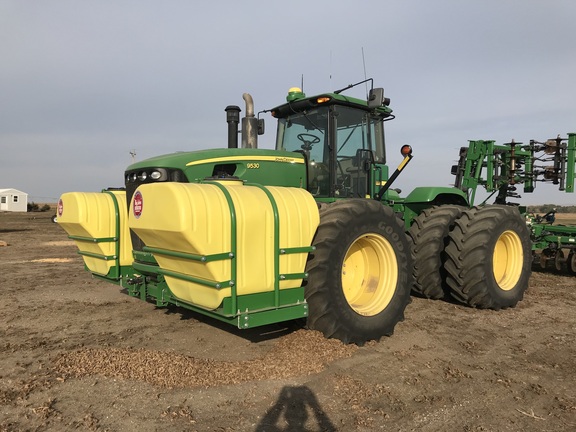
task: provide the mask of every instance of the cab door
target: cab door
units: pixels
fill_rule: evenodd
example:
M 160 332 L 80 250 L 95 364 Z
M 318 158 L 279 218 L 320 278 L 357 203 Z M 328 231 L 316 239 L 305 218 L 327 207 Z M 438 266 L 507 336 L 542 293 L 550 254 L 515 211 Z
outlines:
M 373 140 L 375 135 L 374 128 L 369 112 L 344 106 L 335 106 L 333 111 L 335 144 L 334 177 L 333 188 L 335 197 L 345 197 L 370 198 L 370 177 L 372 165 L 375 161 Z

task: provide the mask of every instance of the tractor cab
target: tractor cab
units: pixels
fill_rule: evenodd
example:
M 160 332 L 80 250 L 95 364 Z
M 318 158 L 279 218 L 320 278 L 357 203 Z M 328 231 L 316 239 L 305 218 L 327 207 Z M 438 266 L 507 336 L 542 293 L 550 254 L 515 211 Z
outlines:
M 308 98 L 299 88 L 293 88 L 288 92 L 287 103 L 272 110 L 272 115 L 278 119 L 276 150 L 301 153 L 305 157 L 307 166 L 307 189 L 315 198 L 347 198 L 354 197 L 365 198 L 373 195 L 376 180 L 382 180 L 385 158 L 384 121 L 393 118 L 391 111 L 386 105 L 389 101 L 383 98 L 382 89 L 373 89 L 367 101 L 343 96 L 336 92 Z M 379 169 L 378 179 L 373 178 Z

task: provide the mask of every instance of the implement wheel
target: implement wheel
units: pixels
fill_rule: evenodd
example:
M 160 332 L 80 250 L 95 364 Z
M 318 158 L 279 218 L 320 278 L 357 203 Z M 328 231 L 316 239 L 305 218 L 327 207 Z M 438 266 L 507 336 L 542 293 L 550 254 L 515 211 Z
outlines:
M 446 274 L 443 266 L 445 245 L 447 245 L 450 231 L 454 225 L 455 220 L 460 216 L 464 208 L 459 206 L 445 205 L 424 210 L 414 221 L 408 234 L 412 240 L 412 252 L 414 260 L 413 272 L 415 280 L 413 291 L 417 294 L 432 299 L 443 299 L 447 290 L 445 284 Z
M 576 251 L 572 250 L 569 254 L 567 261 L 567 269 L 569 274 L 576 276 Z
M 321 212 L 320 224 L 313 243 L 316 249 L 310 256 L 307 268 L 308 277 L 305 294 L 309 306 L 308 327 L 322 332 L 326 337 L 339 339 L 345 343 L 362 344 L 369 340 L 376 340 L 385 335 L 391 335 L 396 324 L 404 318 L 404 311 L 410 300 L 410 289 L 412 284 L 410 247 L 401 222 L 390 209 L 375 201 L 363 199 L 347 199 L 326 206 Z
M 531 246 L 530 233 L 524 220 L 516 208 L 498 205 L 492 205 L 477 209 L 466 210 L 457 221 L 450 235 L 450 241 L 446 249 L 446 260 L 447 282 L 451 295 L 456 299 L 473 307 L 496 309 L 514 307 L 522 298 L 527 287 L 531 271 Z
M 554 256 L 554 260 L 555 268 L 558 272 L 562 271 L 563 267 L 563 263 L 565 262 L 565 256 L 562 250 L 558 249 L 555 254 Z

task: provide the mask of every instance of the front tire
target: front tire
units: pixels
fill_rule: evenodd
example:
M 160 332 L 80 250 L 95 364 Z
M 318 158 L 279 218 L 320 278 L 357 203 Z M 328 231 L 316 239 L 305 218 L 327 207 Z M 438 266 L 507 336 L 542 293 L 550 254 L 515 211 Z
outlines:
M 513 307 L 523 298 L 531 273 L 531 246 L 530 233 L 524 220 L 516 208 L 498 205 L 492 205 L 477 209 L 466 210 L 457 221 L 450 235 L 450 241 L 446 249 L 447 258 L 445 265 L 447 273 L 447 283 L 454 298 L 473 307 L 495 309 Z
M 410 291 L 412 283 L 411 270 L 412 264 L 409 244 L 401 222 L 394 214 L 392 210 L 378 202 L 364 199 L 348 199 L 325 206 L 320 215 L 321 220 L 313 243 L 316 249 L 311 255 L 307 267 L 308 276 L 305 294 L 309 306 L 308 327 L 322 332 L 326 337 L 339 339 L 345 343 L 355 343 L 360 345 L 370 340 L 378 340 L 383 336 L 392 334 L 397 323 L 404 319 L 404 311 L 410 300 Z

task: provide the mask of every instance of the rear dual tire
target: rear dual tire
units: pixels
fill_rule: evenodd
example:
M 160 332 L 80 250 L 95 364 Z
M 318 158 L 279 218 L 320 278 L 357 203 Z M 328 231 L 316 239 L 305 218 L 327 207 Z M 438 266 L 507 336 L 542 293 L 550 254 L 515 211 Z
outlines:
M 408 233 L 412 241 L 412 253 L 415 258 L 413 271 L 415 283 L 412 291 L 417 295 L 432 299 L 440 299 L 446 297 L 449 291 L 446 285 L 446 274 L 443 264 L 445 259 L 444 250 L 449 240 L 449 234 L 455 222 L 464 211 L 464 207 L 451 205 L 446 205 L 425 209 L 414 221 Z
M 444 266 L 446 270 L 446 282 L 452 296 L 457 300 L 473 307 L 495 309 L 513 307 L 523 298 L 531 273 L 531 263 L 532 259 L 530 233 L 524 220 L 516 208 L 508 206 L 492 205 L 477 209 L 471 209 L 464 212 L 456 221 L 449 237 L 449 242 L 445 250 L 446 258 Z

